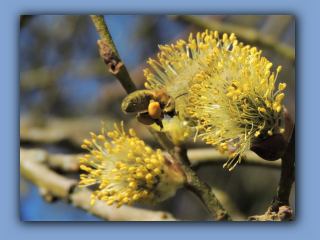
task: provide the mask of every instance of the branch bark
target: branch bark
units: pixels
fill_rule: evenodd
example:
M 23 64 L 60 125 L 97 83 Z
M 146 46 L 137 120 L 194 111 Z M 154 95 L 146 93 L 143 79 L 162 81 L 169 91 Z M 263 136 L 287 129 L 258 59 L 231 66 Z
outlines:
M 291 221 L 292 219 L 293 212 L 289 205 L 289 199 L 291 191 L 292 185 L 295 180 L 295 127 L 293 127 L 291 138 L 286 151 L 281 161 L 282 162 L 281 167 L 281 175 L 279 184 L 277 189 L 277 193 L 270 205 L 266 213 L 263 215 L 250 216 L 247 221 Z
M 289 206 L 289 198 L 292 186 L 295 180 L 295 129 L 294 127 L 292 134 L 291 139 L 288 145 L 287 151 L 286 152 L 282 158 L 281 172 L 281 176 L 275 199 L 273 200 L 269 209 L 270 213 L 272 211 L 279 211 L 279 207 L 287 205 Z
M 175 149 L 170 149 L 169 152 L 176 160 L 182 169 L 185 174 L 187 178 L 186 188 L 191 191 L 195 193 L 203 202 L 207 208 L 214 218 L 218 221 L 232 221 L 232 219 L 227 212 L 223 207 L 215 195 L 212 190 L 205 182 L 201 181 L 198 176 L 190 166 L 190 162 L 187 155 L 187 148 L 183 145 L 181 146 L 176 146 Z
M 126 93 L 131 93 L 137 90 L 137 89 L 130 76 L 127 70 L 118 53 L 108 29 L 104 19 L 103 15 L 90 15 L 94 23 L 96 28 L 99 33 L 102 40 L 98 40 L 97 44 L 98 44 L 100 54 L 105 63 L 108 65 L 110 71 L 120 82 L 124 88 L 128 92 Z

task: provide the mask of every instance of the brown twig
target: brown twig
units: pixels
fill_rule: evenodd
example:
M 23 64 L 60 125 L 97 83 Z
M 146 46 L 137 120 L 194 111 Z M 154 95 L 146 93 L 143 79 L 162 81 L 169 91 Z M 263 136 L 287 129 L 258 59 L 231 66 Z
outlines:
M 291 138 L 286 151 L 281 161 L 282 162 L 281 167 L 281 176 L 276 195 L 272 201 L 266 213 L 263 215 L 250 216 L 247 221 L 291 221 L 293 212 L 289 205 L 289 198 L 292 186 L 295 180 L 295 128 L 293 125 L 293 129 L 292 133 Z
M 187 178 L 186 188 L 195 193 L 203 202 L 207 208 L 214 218 L 218 221 L 232 221 L 232 219 L 216 197 L 212 190 L 205 182 L 201 181 L 198 176 L 190 166 L 190 162 L 187 155 L 187 150 L 185 146 L 176 146 L 175 149 L 170 149 L 169 152 L 179 164 L 185 174 Z
M 277 212 L 270 212 L 268 211 L 263 215 L 250 216 L 248 219 L 248 221 L 291 221 L 293 212 L 291 208 L 288 206 L 281 206 L 278 210 Z
M 288 205 L 289 207 L 289 198 L 292 186 L 295 180 L 295 129 L 294 127 L 291 138 L 286 152 L 282 158 L 281 172 L 281 176 L 275 199 L 273 200 L 269 209 L 270 212 L 274 211 L 278 212 L 279 208 L 279 207 Z
M 176 219 L 170 214 L 166 212 L 146 210 L 126 206 L 122 206 L 119 210 L 114 206 L 107 206 L 105 203 L 97 201 L 92 207 L 90 203 L 91 199 L 92 191 L 85 189 L 79 189 L 77 186 L 78 182 L 77 180 L 69 179 L 56 173 L 51 170 L 41 162 L 45 162 L 49 155 L 40 150 L 28 150 L 20 149 L 20 174 L 26 179 L 37 186 L 41 195 L 46 202 L 51 202 L 57 199 L 61 199 L 69 202 L 73 205 L 90 213 L 102 219 L 112 221 L 176 221 Z
M 108 65 L 110 71 L 120 82 L 123 86 L 125 90 L 129 93 L 136 91 L 137 89 L 130 76 L 125 66 L 120 57 L 114 44 L 111 36 L 109 32 L 103 16 L 101 15 L 90 15 L 99 33 L 102 40 L 98 40 L 98 45 L 100 54 L 105 63 Z

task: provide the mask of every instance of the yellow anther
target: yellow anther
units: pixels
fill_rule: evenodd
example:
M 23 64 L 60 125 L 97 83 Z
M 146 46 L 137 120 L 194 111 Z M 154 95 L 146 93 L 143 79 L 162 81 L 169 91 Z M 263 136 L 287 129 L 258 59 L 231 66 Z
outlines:
M 155 174 L 160 175 L 161 174 L 161 170 L 158 168 L 156 168 L 153 170 Z
M 128 206 L 132 206 L 134 203 L 134 202 L 133 198 L 131 198 L 128 204 Z
M 154 165 L 152 164 L 147 164 L 147 168 L 151 170 L 152 169 L 154 168 Z
M 136 178 L 140 179 L 144 177 L 145 176 L 141 173 L 137 173 L 136 176 Z
M 282 108 L 281 105 L 277 107 L 276 110 L 278 112 L 280 112 Z
M 120 208 L 123 204 L 122 202 L 119 202 L 116 207 L 116 208 Z
M 84 144 L 80 146 L 82 147 L 80 148 L 87 149 L 88 149 L 88 146 Z
M 280 91 L 284 90 L 286 87 L 286 83 L 279 83 L 279 87 L 278 87 Z
M 122 177 L 120 176 L 116 176 L 115 175 L 114 180 L 117 181 L 121 180 Z
M 150 173 L 148 174 L 147 174 L 145 178 L 147 179 L 145 180 L 148 180 L 152 178 L 152 174 Z
M 145 147 L 145 149 L 147 152 L 147 153 L 151 155 L 153 152 L 153 150 L 149 147 Z
M 115 134 L 111 132 L 109 132 L 107 133 L 108 137 L 113 138 L 115 138 Z
M 282 70 L 282 66 L 280 66 L 277 68 L 277 72 L 280 72 Z
M 113 154 L 115 152 L 110 148 L 109 147 L 108 152 L 109 154 Z
M 114 173 L 118 172 L 118 169 L 114 169 L 109 172 Z
M 97 139 L 96 133 L 95 135 L 93 132 L 90 132 L 90 134 L 92 138 L 93 139 Z
M 109 197 L 107 196 L 104 197 L 103 198 L 102 196 L 101 201 L 105 202 L 108 201 Z

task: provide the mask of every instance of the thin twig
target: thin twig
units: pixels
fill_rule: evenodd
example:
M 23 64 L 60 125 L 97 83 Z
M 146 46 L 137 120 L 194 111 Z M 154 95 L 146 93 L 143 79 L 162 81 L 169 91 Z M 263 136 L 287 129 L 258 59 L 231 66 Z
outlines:
M 126 93 L 131 93 L 137 90 L 137 89 L 130 76 L 127 70 L 118 53 L 108 29 L 104 19 L 103 15 L 90 15 L 95 25 L 95 26 L 99 33 L 102 40 L 98 40 L 98 45 L 100 54 L 105 63 L 108 65 L 110 71 L 120 82 L 124 88 L 128 92 Z
M 275 198 L 272 202 L 269 211 L 275 211 L 277 212 L 281 206 L 289 206 L 289 198 L 292 186 L 295 180 L 295 129 L 294 127 L 292 134 L 287 150 L 282 158 L 281 172 L 281 176 L 279 184 L 277 191 L 277 194 Z
M 109 46 L 113 51 L 116 55 L 119 60 L 121 61 L 121 58 L 118 53 L 111 36 L 108 29 L 105 21 L 103 15 L 90 15 L 90 16 L 96 27 L 99 34 L 102 39 L 103 40 L 108 43 Z
M 212 190 L 205 182 L 201 181 L 198 176 L 190 166 L 190 162 L 187 155 L 187 150 L 185 146 L 176 146 L 175 149 L 171 149 L 169 152 L 177 161 L 185 174 L 187 178 L 186 188 L 195 193 L 203 202 L 207 208 L 214 218 L 218 221 L 232 221 L 232 219 L 227 212 L 223 207 L 215 195 Z
M 54 200 L 61 199 L 69 202 L 73 205 L 90 213 L 104 220 L 115 221 L 177 221 L 170 213 L 159 211 L 154 211 L 135 208 L 133 207 L 123 206 L 119 209 L 114 206 L 107 206 L 105 203 L 98 201 L 91 207 L 91 199 L 92 191 L 85 189 L 80 189 L 77 187 L 78 181 L 73 179 L 69 179 L 56 173 L 43 164 L 48 156 L 45 152 L 37 150 L 26 150 L 20 149 L 20 174 L 27 180 L 34 184 L 39 188 L 39 192 L 46 202 L 53 202 Z
M 292 221 L 293 212 L 289 205 L 289 198 L 292 186 L 295 180 L 295 127 L 293 127 L 291 138 L 286 151 L 283 156 L 281 162 L 282 162 L 281 167 L 281 176 L 276 195 L 272 201 L 266 213 L 262 215 L 249 216 L 248 221 Z

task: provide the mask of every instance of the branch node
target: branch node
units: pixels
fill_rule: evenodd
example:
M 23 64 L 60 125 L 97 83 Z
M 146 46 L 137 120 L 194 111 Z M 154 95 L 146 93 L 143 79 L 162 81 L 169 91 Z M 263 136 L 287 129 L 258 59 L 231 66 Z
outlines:
M 97 43 L 99 50 L 101 56 L 103 60 L 109 67 L 112 74 L 116 74 L 118 73 L 120 68 L 123 64 L 117 55 L 114 51 L 109 45 L 106 41 L 102 40 L 98 40 Z

